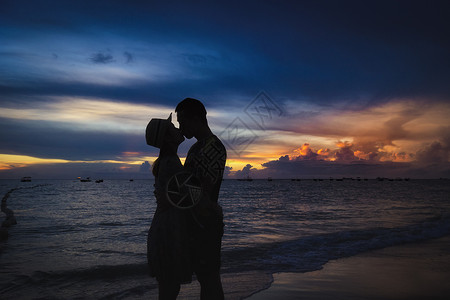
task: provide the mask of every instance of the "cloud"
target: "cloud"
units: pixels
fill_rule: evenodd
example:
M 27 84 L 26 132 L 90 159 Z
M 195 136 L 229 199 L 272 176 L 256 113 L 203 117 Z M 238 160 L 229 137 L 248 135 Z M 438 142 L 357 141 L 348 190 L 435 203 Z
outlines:
M 363 160 L 373 160 L 377 156 L 370 153 L 365 153 L 362 151 L 354 151 L 352 144 L 346 141 L 338 141 L 335 145 L 339 148 L 332 150 L 328 149 L 328 148 L 316 150 L 312 148 L 309 143 L 305 143 L 300 147 L 294 150 L 294 155 L 289 159 L 289 155 L 283 156 L 278 159 L 281 161 L 288 161 L 291 159 L 295 161 L 306 161 L 304 160 L 313 161 L 317 160 L 332 161 L 338 161 L 347 162 Z
M 298 153 L 298 156 L 294 158 L 297 160 L 316 160 L 319 156 L 318 152 L 315 152 L 311 149 L 309 144 L 308 143 L 304 143 L 300 148 L 294 150 L 295 153 Z
M 354 154 L 353 150 L 350 148 L 352 148 L 352 144 L 347 142 L 338 142 L 337 145 L 340 149 L 335 153 L 336 159 L 336 161 L 351 161 L 358 160 L 358 159 Z
M 220 58 L 210 54 L 209 54 L 187 53 L 182 55 L 186 60 L 187 62 L 193 66 L 197 67 L 201 66 L 212 65 L 223 63 L 225 59 L 224 58 Z
M 130 53 L 126 51 L 122 53 L 124 54 L 122 55 L 124 55 L 126 60 L 125 62 L 128 64 L 134 62 L 134 56 Z
M 139 171 L 142 172 L 146 173 L 147 172 L 151 172 L 151 166 L 149 162 L 147 161 L 145 161 L 145 162 L 141 164 Z
M 96 130 L 90 126 L 87 128 L 78 128 L 72 124 L 59 122 L 13 121 L 0 118 L 0 126 L 4 129 L 0 131 L 0 154 L 6 154 L 25 155 L 39 158 L 92 161 L 99 160 L 122 160 L 125 162 L 131 160 L 142 160 L 143 157 L 158 157 L 159 149 L 146 145 L 144 136 L 145 128 L 148 121 L 143 119 L 142 127 L 138 127 L 134 132 L 120 130 L 120 123 L 116 129 L 112 128 L 108 130 Z M 182 143 L 179 148 L 179 152 L 180 157 L 185 157 L 190 147 L 194 142 L 193 138 Z M 123 153 L 135 152 L 137 154 L 131 157 Z
M 431 178 L 448 177 L 450 174 L 450 163 L 446 162 L 431 169 L 422 165 L 414 163 L 359 161 L 336 161 L 314 160 L 295 160 L 293 159 L 287 160 L 285 156 L 279 159 L 267 162 L 262 164 L 263 169 L 254 170 L 252 173 L 255 178 L 265 178 L 269 177 L 285 179 L 294 178 L 327 178 L 332 177 L 336 178 L 349 177 L 375 178 L 378 177 L 388 177 L 392 178 L 399 177 L 426 178 Z
M 13 119 L 19 122 L 36 121 L 53 122 L 63 125 L 68 125 L 73 130 L 79 129 L 84 130 L 102 131 L 125 132 L 134 133 L 141 131 L 151 117 L 165 117 L 170 112 L 174 110 L 173 107 L 154 104 L 137 104 L 91 98 L 74 97 L 47 97 L 45 102 L 30 103 L 22 101 L 19 105 L 15 104 L 7 105 L 0 104 L 0 118 L 9 119 Z
M 450 158 L 450 127 L 443 129 L 443 136 L 437 141 L 432 142 L 432 143 L 427 145 L 416 153 L 417 160 L 422 163 L 427 164 L 434 164 L 445 163 L 449 162 Z
M 98 52 L 99 53 L 94 53 L 90 58 L 91 61 L 97 64 L 106 64 L 110 63 L 115 62 L 115 61 L 112 55 L 108 53 L 104 53 Z
M 446 177 L 450 172 L 450 133 L 442 130 L 445 134 L 439 141 L 435 141 L 418 150 L 417 153 L 395 152 L 366 152 L 354 149 L 358 146 L 346 141 L 340 141 L 336 143 L 337 149 L 322 149 L 316 150 L 306 143 L 294 150 L 292 156 L 284 155 L 276 159 L 260 164 L 264 169 L 252 169 L 252 174 L 260 178 L 269 177 L 287 178 L 302 177 L 310 178 L 315 177 L 337 176 L 348 177 L 362 176 L 377 177 L 409 177 L 413 175 L 417 178 L 429 178 Z M 247 165 L 239 174 L 247 174 L 251 166 Z
M 234 177 L 239 178 L 243 178 L 252 177 L 252 173 L 257 170 L 255 169 L 254 169 L 252 165 L 248 164 L 241 170 L 239 170 L 235 172 Z
M 229 166 L 225 166 L 224 173 L 224 178 L 228 178 L 230 175 L 233 168 Z

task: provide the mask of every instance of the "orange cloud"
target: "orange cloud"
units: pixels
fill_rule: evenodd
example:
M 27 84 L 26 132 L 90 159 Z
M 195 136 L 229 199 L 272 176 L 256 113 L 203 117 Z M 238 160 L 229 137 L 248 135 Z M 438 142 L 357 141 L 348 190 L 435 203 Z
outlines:
M 342 149 L 343 148 L 349 148 L 353 146 L 352 143 L 351 143 L 347 141 L 341 142 L 343 141 L 338 141 L 336 144 L 336 146 Z
M 122 156 L 129 157 L 135 157 L 141 155 L 141 153 L 140 152 L 136 152 L 126 151 L 127 152 L 122 152 Z
M 373 160 L 377 157 L 377 153 L 371 152 L 366 152 L 358 150 L 356 151 L 354 151 L 354 156 L 361 160 Z
M 294 153 L 296 153 L 295 159 L 302 160 L 313 160 L 317 158 L 318 156 L 318 154 L 311 148 L 309 143 L 304 143 L 302 146 L 294 150 Z
M 318 154 L 322 156 L 327 157 L 330 155 L 330 149 L 326 148 L 327 149 L 320 149 L 317 151 L 317 155 Z
M 380 156 L 380 161 L 384 161 L 401 162 L 410 162 L 415 160 L 415 155 L 411 153 L 399 152 L 394 152 L 390 153 L 387 153 L 381 157 Z

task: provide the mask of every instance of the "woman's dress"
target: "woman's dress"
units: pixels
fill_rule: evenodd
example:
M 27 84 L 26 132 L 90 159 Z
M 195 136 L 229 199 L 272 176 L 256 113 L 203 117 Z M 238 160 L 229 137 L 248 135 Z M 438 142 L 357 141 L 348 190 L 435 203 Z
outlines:
M 176 208 L 170 204 L 167 198 L 167 183 L 169 179 L 183 168 L 178 156 L 159 157 L 159 165 L 157 173 L 155 177 L 155 193 L 157 201 L 157 206 L 148 235 L 147 244 L 147 254 L 150 276 L 155 277 L 158 281 L 184 283 L 190 283 L 192 280 L 192 271 L 187 218 L 190 216 L 189 210 L 183 210 Z

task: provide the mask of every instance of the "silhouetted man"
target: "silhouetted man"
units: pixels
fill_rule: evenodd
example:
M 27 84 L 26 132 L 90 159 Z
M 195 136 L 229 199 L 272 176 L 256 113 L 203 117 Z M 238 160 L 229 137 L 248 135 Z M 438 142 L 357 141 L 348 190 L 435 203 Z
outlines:
M 194 137 L 198 140 L 189 150 L 184 166 L 185 171 L 193 173 L 201 182 L 202 191 L 200 203 L 192 209 L 192 217 L 189 230 L 191 236 L 191 249 L 193 269 L 201 286 L 201 300 L 219 300 L 224 298 L 220 275 L 220 260 L 221 242 L 224 227 L 222 210 L 218 202 L 218 197 L 223 175 L 226 159 L 226 149 L 218 137 L 213 134 L 208 125 L 205 107 L 200 101 L 192 98 L 186 98 L 178 104 L 175 110 L 182 134 L 189 139 Z

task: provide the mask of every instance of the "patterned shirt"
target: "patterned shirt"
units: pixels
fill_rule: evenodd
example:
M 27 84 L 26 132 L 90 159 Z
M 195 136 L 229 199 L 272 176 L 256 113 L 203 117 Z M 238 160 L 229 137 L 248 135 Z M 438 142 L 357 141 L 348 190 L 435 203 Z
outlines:
M 184 166 L 186 170 L 193 173 L 201 182 L 204 198 L 214 203 L 217 203 L 227 156 L 226 150 L 224 146 L 217 136 L 214 135 L 196 142 L 189 150 Z

